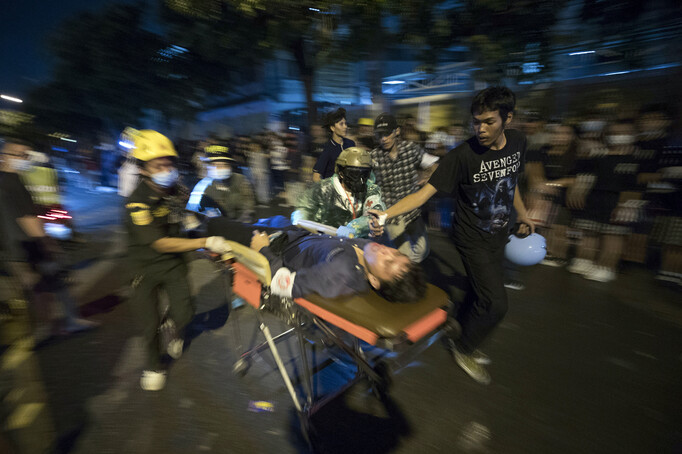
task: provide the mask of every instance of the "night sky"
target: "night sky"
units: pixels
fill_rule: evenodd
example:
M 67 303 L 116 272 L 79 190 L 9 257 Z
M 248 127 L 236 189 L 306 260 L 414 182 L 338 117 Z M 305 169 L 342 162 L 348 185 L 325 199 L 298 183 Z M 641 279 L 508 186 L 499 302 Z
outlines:
M 111 0 L 0 0 L 0 93 L 22 97 L 36 84 L 49 80 L 51 63 L 47 45 L 48 35 L 56 30 L 62 21 L 80 12 L 96 10 L 107 4 L 119 2 Z

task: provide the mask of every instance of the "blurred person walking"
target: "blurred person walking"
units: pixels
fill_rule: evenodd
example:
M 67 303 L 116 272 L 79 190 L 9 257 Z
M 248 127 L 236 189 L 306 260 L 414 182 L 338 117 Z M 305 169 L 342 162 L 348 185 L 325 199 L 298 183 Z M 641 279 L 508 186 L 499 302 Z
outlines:
M 341 152 L 347 148 L 356 146 L 355 142 L 346 138 L 348 127 L 346 120 L 346 110 L 342 107 L 328 113 L 325 117 L 324 126 L 331 135 L 330 139 L 325 143 L 322 153 L 313 168 L 313 181 L 316 182 L 330 177 L 334 174 L 335 162 Z
M 270 185 L 271 179 L 270 172 L 269 159 L 263 148 L 262 138 L 257 137 L 251 141 L 247 154 L 247 160 L 250 171 L 253 186 L 255 190 L 257 205 L 263 207 L 268 205 L 270 200 Z
M 161 359 L 164 352 L 176 360 L 183 352 L 185 330 L 194 315 L 195 308 L 191 299 L 187 276 L 187 266 L 182 253 L 205 248 L 221 255 L 230 251 L 223 237 L 215 237 L 190 239 L 181 237 L 185 206 L 189 192 L 178 183 L 177 153 L 170 139 L 155 131 L 127 129 L 126 133 L 133 143 L 132 156 L 137 160 L 142 178 L 138 186 L 125 203 L 126 213 L 125 225 L 128 232 L 128 250 L 133 273 L 131 304 L 133 312 L 142 330 L 147 358 L 140 382 L 144 390 L 161 390 L 165 385 L 167 374 Z M 164 289 L 169 301 L 167 320 L 161 320 L 158 293 Z M 172 339 L 165 345 L 161 345 L 159 332 L 163 322 L 164 330 L 173 334 Z
M 139 168 L 137 164 L 137 160 L 132 156 L 132 148 L 135 148 L 131 138 L 128 137 L 124 130 L 119 139 L 119 145 L 121 148 L 121 152 L 124 156 L 124 160 L 118 171 L 118 194 L 125 198 L 129 197 L 138 185 L 140 177 L 139 174 Z
M 582 231 L 574 260 L 568 268 L 570 272 L 583 275 L 587 279 L 602 282 L 609 282 L 615 280 L 623 251 L 625 236 L 631 232 L 631 220 L 627 219 L 624 203 L 633 198 L 631 190 L 635 189 L 639 165 L 635 158 L 635 126 L 631 120 L 618 120 L 606 126 L 605 133 L 606 148 L 594 148 L 591 158 L 584 161 L 586 165 L 582 170 L 583 187 L 578 189 L 581 195 L 575 196 L 569 191 L 568 198 L 569 207 L 580 208 L 584 205 L 584 212 L 573 221 L 573 227 Z
M 672 142 L 669 136 L 669 131 L 673 116 L 668 106 L 660 104 L 646 106 L 641 110 L 637 120 L 638 134 L 638 155 L 642 164 L 639 183 L 646 186 L 646 200 L 650 205 L 655 217 L 649 237 L 652 244 L 660 248 L 660 265 L 656 276 L 657 280 L 682 287 L 682 147 Z M 648 233 L 645 227 L 644 233 Z
M 371 118 L 360 118 L 358 121 L 357 146 L 369 150 L 375 149 L 375 141 L 373 128 L 374 124 L 374 120 Z
M 58 260 L 63 252 L 55 240 L 47 236 L 37 208 L 30 194 L 20 179 L 20 173 L 29 170 L 31 166 L 30 158 L 33 145 L 30 141 L 15 137 L 7 137 L 0 153 L 2 160 L 0 164 L 0 206 L 2 213 L 3 249 L 8 251 L 8 267 L 27 293 L 31 302 L 34 322 L 34 340 L 36 345 L 46 340 L 59 331 L 52 310 L 52 303 L 56 301 L 61 306 L 63 318 L 61 325 L 63 332 L 67 334 L 94 328 L 97 324 L 79 317 L 77 305 L 70 293 L 66 281 L 66 269 Z
M 273 196 L 280 199 L 279 205 L 286 207 L 290 206 L 287 198 L 286 185 L 287 174 L 290 169 L 289 160 L 289 152 L 287 148 L 276 134 L 273 132 L 269 144 L 270 169 L 272 177 L 272 190 Z
M 245 175 L 233 172 L 237 162 L 232 156 L 228 147 L 217 145 L 212 145 L 205 148 L 204 152 L 207 166 L 208 176 L 197 183 L 193 189 L 186 207 L 187 210 L 208 214 L 210 216 L 223 216 L 240 222 L 249 223 L 254 222 L 255 208 L 255 197 L 251 184 Z
M 528 152 L 526 163 L 526 176 L 528 181 L 529 191 L 527 204 L 529 216 L 534 219 L 547 240 L 547 256 L 541 264 L 558 267 L 566 265 L 570 244 L 567 235 L 567 230 L 571 223 L 571 213 L 566 204 L 566 192 L 573 184 L 575 180 L 577 144 L 577 137 L 574 129 L 570 124 L 563 123 L 556 126 L 550 134 L 549 145 Z

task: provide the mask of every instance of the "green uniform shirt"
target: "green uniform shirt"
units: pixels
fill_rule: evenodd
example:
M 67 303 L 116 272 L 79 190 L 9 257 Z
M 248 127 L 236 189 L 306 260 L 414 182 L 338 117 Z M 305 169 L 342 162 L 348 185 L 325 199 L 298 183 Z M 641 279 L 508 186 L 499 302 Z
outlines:
M 217 208 L 221 211 L 222 215 L 230 219 L 237 220 L 244 222 L 251 222 L 255 212 L 255 197 L 250 183 L 244 175 L 233 173 L 229 179 L 225 180 L 213 180 L 204 192 L 200 202 L 200 211 L 213 207 Z

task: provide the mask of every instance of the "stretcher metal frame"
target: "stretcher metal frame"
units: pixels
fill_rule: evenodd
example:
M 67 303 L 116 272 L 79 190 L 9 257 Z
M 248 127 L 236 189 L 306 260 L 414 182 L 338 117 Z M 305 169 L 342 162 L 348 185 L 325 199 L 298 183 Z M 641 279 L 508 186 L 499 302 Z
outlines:
M 244 245 L 228 240 L 233 252 L 223 257 L 232 276 L 232 296 L 240 297 L 255 310 L 258 326 L 266 341 L 243 352 L 233 366 L 233 372 L 238 376 L 244 376 L 247 372 L 252 358 L 264 350 L 270 350 L 289 394 L 296 409 L 304 438 L 310 443 L 310 417 L 325 404 L 362 378 L 368 379 L 372 391 L 380 398 L 386 393 L 390 384 L 390 373 L 410 361 L 429 345 L 430 334 L 444 332 L 449 335 L 457 335 L 457 326 L 448 316 L 449 299 L 443 291 L 429 284 L 426 297 L 420 302 L 412 304 L 389 303 L 382 299 L 383 303 L 390 305 L 392 311 L 415 311 L 421 315 L 402 326 L 398 335 L 386 336 L 373 330 L 360 320 L 349 320 L 335 311 L 338 303 L 326 301 L 317 295 L 304 298 L 283 298 L 270 293 L 271 272 L 270 265 L 266 257 Z M 316 400 L 313 389 L 313 375 L 306 348 L 311 327 L 316 328 L 323 335 L 322 339 L 325 345 L 332 343 L 349 356 L 357 366 L 356 376 L 340 389 L 333 393 Z M 300 398 L 279 353 L 276 343 L 293 335 L 297 337 L 302 364 L 300 381 L 305 395 Z M 362 349 L 360 340 L 389 352 L 397 352 L 399 356 L 388 361 L 381 354 L 370 360 Z M 287 324 L 290 328 L 274 336 L 263 316 L 264 311 L 272 313 Z M 381 298 L 373 292 L 353 298 L 362 306 L 364 297 L 371 296 L 375 301 Z M 343 340 L 337 330 L 350 334 L 353 339 L 348 342 Z M 308 230 L 319 231 L 316 227 L 308 225 Z

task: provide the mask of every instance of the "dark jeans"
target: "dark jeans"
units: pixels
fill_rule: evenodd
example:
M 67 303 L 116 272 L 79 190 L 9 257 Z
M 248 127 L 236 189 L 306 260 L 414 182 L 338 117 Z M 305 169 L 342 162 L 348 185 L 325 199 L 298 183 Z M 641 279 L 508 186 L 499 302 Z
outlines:
M 471 288 L 465 303 L 460 309 L 457 318 L 462 327 L 462 335 L 459 342 L 464 353 L 470 353 L 478 347 L 487 337 L 503 318 L 507 311 L 508 306 L 506 292 L 504 286 L 504 244 L 491 250 L 476 247 L 456 245 L 463 262 Z
M 194 316 L 195 308 L 191 300 L 187 276 L 187 267 L 183 262 L 168 270 L 154 270 L 150 266 L 136 277 L 133 286 L 133 294 L 131 300 L 134 315 L 142 331 L 147 352 L 147 370 L 159 370 L 163 352 L 160 350 L 158 330 L 161 322 L 160 317 L 158 291 L 163 289 L 167 295 L 169 302 L 168 317 L 174 321 L 178 336 L 184 336 L 185 328 Z
M 276 196 L 279 192 L 284 191 L 285 187 L 285 182 L 286 170 L 279 170 L 271 169 L 272 178 L 273 186 L 273 194 Z

